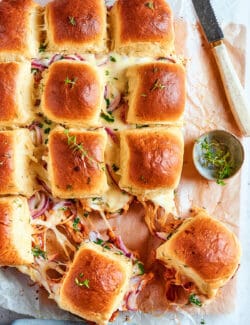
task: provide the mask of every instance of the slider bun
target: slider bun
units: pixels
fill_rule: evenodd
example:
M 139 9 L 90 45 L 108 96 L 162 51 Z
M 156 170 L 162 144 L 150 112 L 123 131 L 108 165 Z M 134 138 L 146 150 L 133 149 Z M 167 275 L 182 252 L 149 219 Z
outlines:
M 0 61 L 19 61 L 25 58 L 30 59 L 38 55 L 39 41 L 39 30 L 38 26 L 39 22 L 39 16 L 40 6 L 31 0 L 2 0 L 0 3 L 0 24 L 1 28 L 0 47 Z
M 87 63 L 63 60 L 54 63 L 50 66 L 44 81 L 44 92 L 43 90 L 41 105 L 43 113 L 51 120 L 57 123 L 62 123 L 71 126 L 87 126 L 85 127 L 96 126 L 99 124 L 99 117 L 103 99 L 103 81 L 96 68 Z M 73 83 L 66 83 L 67 80 Z
M 100 131 L 88 131 L 72 129 L 68 131 L 60 127 L 58 127 L 51 132 L 49 136 L 49 158 L 48 167 L 49 179 L 51 184 L 53 196 L 63 198 L 83 198 L 101 196 L 107 189 L 107 180 L 104 165 L 104 154 L 107 138 L 106 132 L 102 130 Z
M 0 198 L 0 266 L 15 266 L 31 264 L 33 261 L 33 256 L 31 252 L 31 247 L 32 239 L 31 235 L 32 231 L 29 221 L 30 221 L 30 213 L 27 201 L 27 199 L 20 196 L 15 196 L 9 197 Z
M 181 125 L 182 123 L 185 104 L 186 89 L 185 88 L 185 71 L 182 65 L 162 62 L 153 62 L 155 63 L 138 64 L 127 69 L 127 76 L 129 83 L 129 108 L 127 118 L 127 123 L 144 124 L 158 124 Z
M 98 324 L 107 324 L 112 315 L 118 308 L 121 304 L 124 296 L 128 288 L 129 280 L 132 275 L 132 262 L 124 256 L 116 254 L 94 243 L 84 243 L 80 248 L 76 254 L 73 262 L 63 281 L 58 301 L 59 307 L 90 321 L 96 322 Z M 87 279 L 89 288 L 85 286 L 80 286 L 75 283 L 76 279 L 83 281 Z
M 149 56 L 154 57 L 165 56 L 172 52 L 174 47 L 174 40 L 173 17 L 171 9 L 165 0 L 144 1 L 140 0 L 117 0 L 110 13 L 111 23 L 112 45 L 113 50 L 119 53 L 134 56 Z M 151 3 L 153 4 L 153 8 L 151 8 L 146 4 Z
M 31 159 L 30 159 L 33 155 L 33 146 L 30 132 L 26 129 L 18 129 L 11 131 L 0 131 L 0 177 L 0 195 L 14 195 L 19 194 L 30 197 L 33 193 L 34 183 L 34 177 L 32 169 L 30 167 Z
M 32 121 L 33 117 L 32 110 L 32 95 L 33 77 L 31 73 L 31 66 L 29 62 L 11 62 L 7 63 L 0 63 L 0 92 L 1 96 L 0 105 L 0 126 L 12 127 L 15 126 L 23 126 L 28 124 Z
M 104 1 L 96 0 L 54 0 L 46 5 L 45 14 L 45 25 L 47 32 L 47 41 L 48 45 L 47 50 L 52 52 L 83 53 L 89 52 L 94 53 L 106 51 L 106 8 Z
M 199 209 L 195 213 L 194 217 L 185 220 L 172 237 L 157 249 L 157 259 L 161 260 L 167 267 L 172 267 L 179 271 L 194 282 L 201 292 L 210 298 L 216 295 L 218 289 L 226 284 L 230 278 L 234 275 L 240 262 L 241 250 L 239 242 L 236 236 L 221 222 L 211 217 L 203 210 Z
M 180 178 L 182 169 L 184 144 L 183 136 L 180 130 L 172 127 L 167 129 L 159 128 L 155 128 L 133 129 L 120 132 L 121 142 L 121 156 L 120 160 L 121 168 L 121 176 L 120 187 L 139 195 L 143 195 L 150 191 L 156 194 L 165 193 L 166 188 L 169 190 L 177 188 Z

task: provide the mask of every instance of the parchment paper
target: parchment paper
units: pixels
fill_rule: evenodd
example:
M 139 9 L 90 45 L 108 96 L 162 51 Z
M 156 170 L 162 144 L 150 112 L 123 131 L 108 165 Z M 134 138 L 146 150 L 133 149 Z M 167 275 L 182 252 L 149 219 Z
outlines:
M 191 1 L 183 0 L 173 0 L 169 2 L 175 14 L 176 46 L 177 53 L 187 58 L 187 101 L 185 121 L 185 152 L 183 172 L 181 181 L 176 198 L 179 214 L 185 216 L 192 205 L 204 207 L 212 214 L 228 224 L 234 232 L 238 232 L 240 208 L 240 174 L 229 181 L 224 188 L 214 183 L 203 180 L 198 174 L 193 166 L 191 153 L 194 140 L 205 131 L 218 128 L 228 130 L 239 136 L 239 132 L 234 122 L 225 98 L 223 90 L 213 57 L 209 53 L 209 49 L 204 40 L 199 27 L 196 23 Z M 45 294 L 26 277 L 14 269 L 2 268 L 0 272 L 0 306 L 21 313 L 27 314 L 38 318 L 69 319 L 75 319 L 71 315 L 59 309 L 53 301 L 48 302 Z M 143 221 L 143 217 L 140 206 L 135 206 L 133 212 L 127 214 L 123 220 L 118 219 L 112 221 L 114 227 L 122 236 L 130 249 L 135 249 L 139 247 L 144 247 L 144 254 L 142 258 L 145 262 L 150 261 L 150 252 L 152 245 L 152 240 Z M 242 81 L 244 76 L 245 62 L 244 50 L 245 46 L 245 30 L 244 26 L 229 24 L 224 29 L 227 42 L 226 43 L 236 69 Z M 164 323 L 168 320 L 168 324 L 193 324 L 194 320 L 187 314 L 179 313 L 156 318 L 142 313 L 132 314 L 127 313 L 119 317 L 115 324 L 155 324 Z M 209 308 L 206 312 L 224 312 L 232 310 L 235 293 L 235 279 L 228 284 L 218 298 Z M 154 308 L 154 296 L 148 296 L 146 303 Z M 198 325 L 202 316 L 197 316 L 196 318 Z M 133 229 L 136 229 L 136 241 L 134 241 L 135 234 Z M 124 320 L 129 314 L 129 322 Z M 47 1 L 37 1 L 43 4 Z M 206 313 L 201 309 L 201 314 Z

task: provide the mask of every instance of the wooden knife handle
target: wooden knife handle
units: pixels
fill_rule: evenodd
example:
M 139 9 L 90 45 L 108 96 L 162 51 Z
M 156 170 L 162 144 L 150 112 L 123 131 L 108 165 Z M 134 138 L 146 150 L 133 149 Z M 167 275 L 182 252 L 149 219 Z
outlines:
M 222 42 L 213 47 L 213 52 L 219 69 L 226 94 L 232 112 L 237 124 L 244 136 L 250 136 L 250 105 L 246 101 L 243 88 L 233 66 L 225 46 Z

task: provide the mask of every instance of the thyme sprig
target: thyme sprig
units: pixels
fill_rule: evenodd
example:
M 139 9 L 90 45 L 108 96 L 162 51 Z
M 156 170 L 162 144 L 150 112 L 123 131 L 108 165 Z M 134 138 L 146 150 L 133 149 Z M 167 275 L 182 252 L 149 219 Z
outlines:
M 224 179 L 229 177 L 234 169 L 234 165 L 230 151 L 226 145 L 215 140 L 210 141 L 206 138 L 200 142 L 201 151 L 202 149 L 201 162 L 202 166 L 211 169 L 215 171 L 216 178 L 216 182 L 221 185 L 225 185 Z

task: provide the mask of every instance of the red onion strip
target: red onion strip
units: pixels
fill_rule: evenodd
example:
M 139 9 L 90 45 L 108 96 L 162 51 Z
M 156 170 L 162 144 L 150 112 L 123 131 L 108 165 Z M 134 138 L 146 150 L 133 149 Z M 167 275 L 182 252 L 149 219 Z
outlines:
M 40 216 L 48 209 L 49 205 L 49 199 L 44 192 L 36 192 L 28 201 L 31 214 L 32 218 L 34 219 L 39 217 Z
M 118 183 L 115 179 L 112 173 L 112 169 L 110 165 L 106 164 L 106 168 L 111 179 L 114 184 L 120 189 Z
M 119 140 L 116 134 L 111 128 L 105 127 L 105 130 L 110 137 L 113 141 L 114 143 L 119 144 Z
M 110 112 L 111 112 L 115 111 L 118 107 L 121 101 L 121 95 L 119 91 L 118 93 L 114 98 L 112 102 L 110 104 L 108 108 L 107 106 L 107 111 Z

